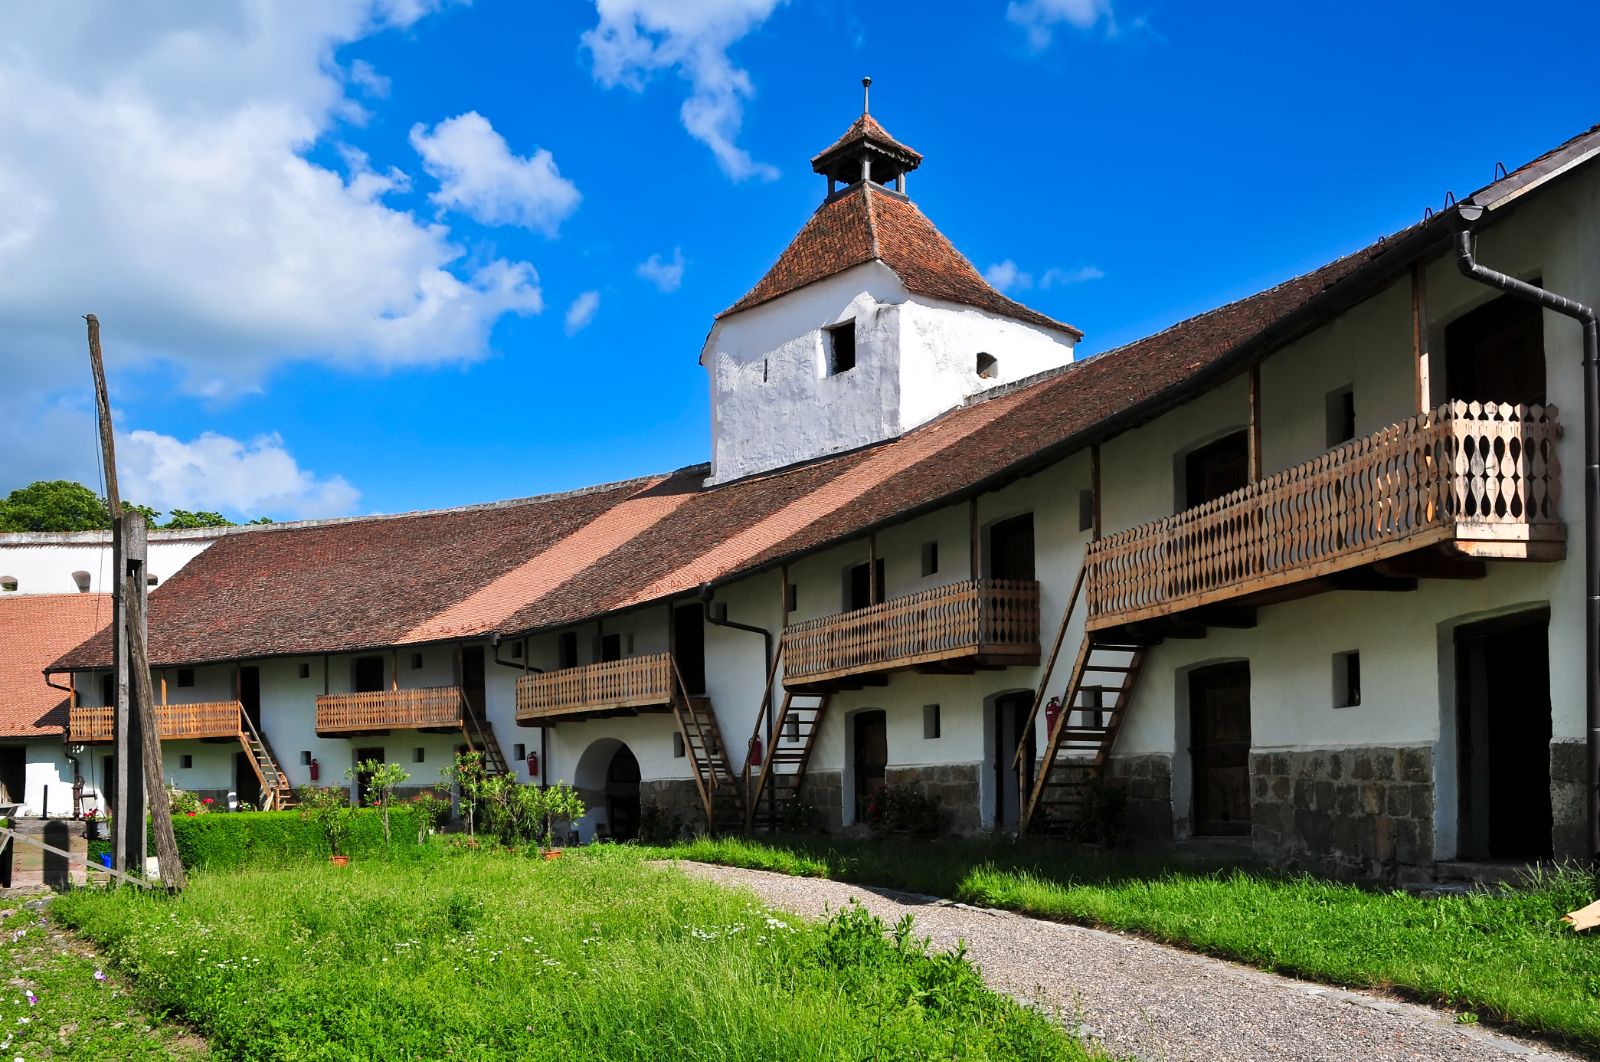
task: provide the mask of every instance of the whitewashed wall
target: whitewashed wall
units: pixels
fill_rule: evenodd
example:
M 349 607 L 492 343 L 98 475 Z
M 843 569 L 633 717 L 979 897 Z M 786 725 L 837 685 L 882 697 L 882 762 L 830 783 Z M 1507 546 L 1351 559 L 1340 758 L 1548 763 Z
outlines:
M 89 576 L 88 592 L 110 593 L 112 589 L 110 583 L 111 553 L 108 534 L 97 532 L 68 534 L 0 534 L 0 577 L 17 578 L 17 594 L 67 594 L 80 592 L 73 573 L 86 572 Z M 164 581 L 215 541 L 216 536 L 189 532 L 159 533 L 150 535 L 148 569 L 160 582 Z

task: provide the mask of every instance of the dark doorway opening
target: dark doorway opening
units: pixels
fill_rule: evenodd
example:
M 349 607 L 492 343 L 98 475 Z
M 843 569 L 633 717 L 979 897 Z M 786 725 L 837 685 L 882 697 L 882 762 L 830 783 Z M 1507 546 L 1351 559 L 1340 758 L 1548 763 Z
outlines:
M 705 629 L 703 604 L 697 603 L 676 606 L 672 611 L 673 631 L 673 652 L 687 692 L 693 695 L 703 694 L 705 690 L 706 673 L 705 662 Z
M 1184 495 L 1180 509 L 1192 508 L 1222 497 L 1247 485 L 1249 464 L 1247 431 L 1239 430 L 1191 451 L 1184 458 Z
M 616 661 L 622 659 L 622 644 L 621 635 L 616 633 L 602 635 L 599 640 L 598 655 L 600 662 Z
M 1015 828 L 1019 822 L 1023 790 L 1032 788 L 1036 755 L 1036 737 L 1033 728 L 1026 726 L 1034 695 L 1030 692 L 1018 692 L 1003 695 L 995 700 L 993 726 L 994 761 L 992 766 L 995 789 L 995 810 L 994 823 L 997 828 Z M 1019 743 L 1023 744 L 1025 749 L 1020 775 L 1014 762 Z
M 882 601 L 884 581 L 884 559 L 878 558 L 870 564 L 864 563 L 851 566 L 845 573 L 844 600 L 844 610 L 852 612 Z
M 259 668 L 252 666 L 240 668 L 238 673 L 239 689 L 239 698 L 242 710 L 258 733 L 261 726 L 261 693 Z
M 854 822 L 867 822 L 867 809 L 873 798 L 886 787 L 887 748 L 886 715 L 881 709 L 857 712 L 852 718 L 854 789 Z
M 568 631 L 560 634 L 557 643 L 558 669 L 565 669 L 576 667 L 578 662 L 577 641 L 577 632 Z
M 385 688 L 384 659 L 380 656 L 366 656 L 355 658 L 352 663 L 352 683 L 355 692 L 382 692 Z
M 379 747 L 354 749 L 355 782 L 356 790 L 355 799 L 351 802 L 359 806 L 368 806 L 367 794 L 372 773 L 361 769 L 360 765 L 370 761 L 385 762 L 384 748 Z
M 1548 644 L 1549 612 L 1541 610 L 1457 628 L 1454 636 L 1456 653 L 1459 808 L 1458 854 L 1464 859 L 1525 861 L 1550 858 L 1553 853 L 1549 758 L 1552 729 Z
M 25 747 L 19 746 L 0 747 L 0 801 L 21 804 L 25 796 L 26 752 Z
M 470 646 L 462 648 L 461 667 L 461 688 L 468 712 L 480 722 L 484 720 L 486 690 L 485 689 L 485 652 L 483 646 Z
M 1189 674 L 1191 758 L 1193 791 L 1192 826 L 1196 835 L 1223 836 L 1249 835 L 1251 820 L 1249 773 L 1249 753 L 1251 745 L 1249 663 L 1231 662 L 1196 669 Z
M 1475 402 L 1542 404 L 1547 394 L 1541 308 L 1536 304 L 1506 294 L 1459 317 L 1445 328 L 1447 395 L 1452 400 Z
M 234 771 L 235 777 L 234 790 L 237 800 L 242 804 L 248 804 L 259 810 L 261 803 L 261 786 L 250 756 L 242 751 L 234 754 Z
M 994 579 L 1030 581 L 1036 579 L 1034 528 L 1033 513 L 1028 513 L 995 522 L 989 529 L 989 576 Z
M 625 745 L 616 751 L 608 766 L 605 790 L 608 823 L 611 836 L 618 840 L 629 840 L 638 837 L 641 807 L 640 798 L 640 768 L 635 756 Z

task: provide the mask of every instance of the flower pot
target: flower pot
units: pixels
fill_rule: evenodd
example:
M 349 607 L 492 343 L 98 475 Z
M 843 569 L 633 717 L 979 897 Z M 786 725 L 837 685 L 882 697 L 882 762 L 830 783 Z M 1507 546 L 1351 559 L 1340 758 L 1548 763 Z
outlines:
M 548 861 L 552 861 L 561 858 L 564 849 L 556 848 L 547 849 L 542 852 L 543 858 Z
M 349 864 L 350 857 L 346 855 L 340 855 L 336 854 L 329 857 L 329 862 L 333 865 L 339 867 L 343 867 Z

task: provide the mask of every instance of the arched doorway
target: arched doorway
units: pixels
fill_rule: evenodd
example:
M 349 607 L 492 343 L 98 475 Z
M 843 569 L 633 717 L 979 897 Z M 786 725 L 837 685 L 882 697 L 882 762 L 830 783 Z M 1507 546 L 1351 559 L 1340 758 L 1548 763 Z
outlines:
M 640 768 L 637 759 L 627 745 L 615 738 L 602 738 L 591 743 L 580 756 L 574 775 L 576 787 L 589 807 L 589 819 L 596 837 L 609 837 L 623 840 L 637 837 L 640 817 Z

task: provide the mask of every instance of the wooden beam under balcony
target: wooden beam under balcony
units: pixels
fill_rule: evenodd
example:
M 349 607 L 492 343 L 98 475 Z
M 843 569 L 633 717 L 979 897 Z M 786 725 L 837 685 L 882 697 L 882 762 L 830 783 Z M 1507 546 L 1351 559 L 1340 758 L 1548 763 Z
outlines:
M 1347 587 L 1405 591 L 1420 578 L 1480 577 L 1487 559 L 1554 560 L 1564 557 L 1566 531 L 1559 515 L 1560 476 L 1556 448 L 1560 428 L 1555 407 L 1456 403 L 1447 404 L 1336 448 L 1209 503 L 1091 542 L 1085 558 L 1090 631 L 1203 618 L 1195 611 L 1217 606 L 1249 607 Z
M 964 673 L 988 668 L 1038 664 L 1039 658 L 1039 585 L 1032 580 L 969 580 L 894 598 L 876 605 L 788 626 L 783 633 L 784 686 L 792 691 L 819 692 L 882 683 L 888 673 L 905 670 Z
M 525 726 L 547 726 L 556 722 L 666 710 L 671 705 L 673 686 L 673 661 L 670 653 L 659 653 L 521 676 L 517 682 L 517 722 Z
M 447 730 L 460 729 L 463 724 L 463 703 L 461 690 L 457 685 L 411 689 L 372 691 L 319 695 L 316 699 L 316 732 L 321 735 L 357 734 L 399 729 L 432 729 Z
M 212 738 L 237 739 L 241 731 L 241 705 L 237 700 L 183 704 L 165 704 L 155 706 L 159 736 L 161 740 L 203 739 Z M 114 735 L 114 708 L 110 706 L 76 706 L 69 709 L 69 739 L 72 744 L 99 744 L 112 742 Z

